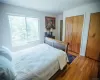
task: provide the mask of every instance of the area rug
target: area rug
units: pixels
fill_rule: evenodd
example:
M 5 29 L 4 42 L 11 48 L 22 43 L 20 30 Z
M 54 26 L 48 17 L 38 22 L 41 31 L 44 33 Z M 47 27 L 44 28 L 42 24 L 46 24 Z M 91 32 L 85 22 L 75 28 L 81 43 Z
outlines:
M 69 61 L 68 64 L 69 64 L 73 63 L 71 62 L 77 57 L 70 54 L 67 54 L 68 56 Z

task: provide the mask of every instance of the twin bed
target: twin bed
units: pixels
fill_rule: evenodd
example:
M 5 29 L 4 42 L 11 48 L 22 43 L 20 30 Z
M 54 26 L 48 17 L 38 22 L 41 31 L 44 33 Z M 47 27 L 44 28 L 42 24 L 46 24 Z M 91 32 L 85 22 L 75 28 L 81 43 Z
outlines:
M 35 47 L 23 50 L 15 53 L 16 54 L 14 58 L 13 56 L 13 61 L 16 72 L 16 80 L 49 80 L 59 69 L 62 70 L 63 70 L 63 69 L 66 65 L 68 60 L 67 56 L 65 52 L 59 49 L 57 49 L 45 43 L 43 44 L 41 44 Z M 58 48 L 60 47 L 59 45 Z

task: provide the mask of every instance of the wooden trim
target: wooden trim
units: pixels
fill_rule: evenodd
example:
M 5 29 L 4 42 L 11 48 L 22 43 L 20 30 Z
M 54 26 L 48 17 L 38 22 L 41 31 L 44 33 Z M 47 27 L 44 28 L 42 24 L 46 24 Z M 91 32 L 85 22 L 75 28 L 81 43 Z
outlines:
M 77 57 L 77 56 L 81 55 L 74 52 L 68 50 L 68 54 L 70 54 Z

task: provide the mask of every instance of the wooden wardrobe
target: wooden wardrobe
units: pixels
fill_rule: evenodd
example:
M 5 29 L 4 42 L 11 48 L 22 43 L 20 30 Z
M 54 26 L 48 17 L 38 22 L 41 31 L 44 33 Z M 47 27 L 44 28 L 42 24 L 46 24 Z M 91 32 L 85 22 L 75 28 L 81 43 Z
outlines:
M 88 36 L 87 46 L 86 51 L 86 56 L 95 60 L 99 60 L 100 62 L 100 11 L 99 13 L 95 13 L 91 14 L 90 21 L 89 31 Z
M 69 17 L 66 18 L 66 25 L 65 38 L 65 42 L 68 43 L 69 43 L 68 51 L 78 54 L 80 53 L 81 40 L 82 32 L 83 23 L 84 17 L 82 14 L 81 16 L 77 16 Z

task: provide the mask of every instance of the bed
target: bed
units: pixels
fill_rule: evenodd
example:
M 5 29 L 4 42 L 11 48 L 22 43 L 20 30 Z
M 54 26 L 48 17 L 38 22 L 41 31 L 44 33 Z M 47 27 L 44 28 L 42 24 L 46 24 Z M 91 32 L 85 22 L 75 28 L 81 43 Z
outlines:
M 63 70 L 63 69 L 67 63 L 68 59 L 66 53 L 63 51 L 55 48 L 49 45 L 44 43 L 45 44 L 41 44 L 37 46 L 27 49 L 17 52 L 15 54 L 16 57 L 13 57 L 13 61 L 15 66 L 16 74 L 16 80 L 49 80 L 59 69 L 62 70 Z

